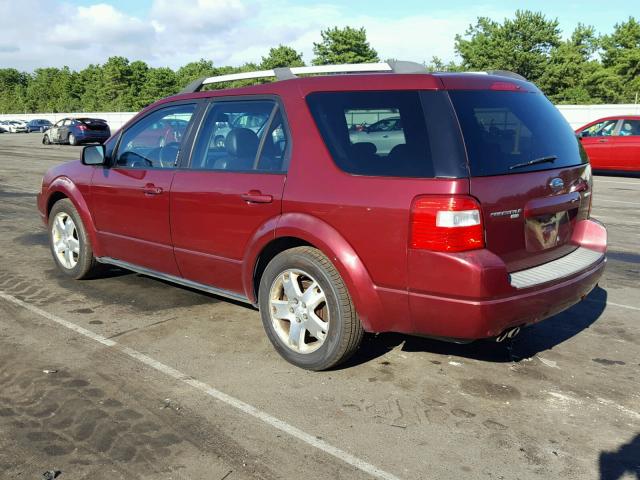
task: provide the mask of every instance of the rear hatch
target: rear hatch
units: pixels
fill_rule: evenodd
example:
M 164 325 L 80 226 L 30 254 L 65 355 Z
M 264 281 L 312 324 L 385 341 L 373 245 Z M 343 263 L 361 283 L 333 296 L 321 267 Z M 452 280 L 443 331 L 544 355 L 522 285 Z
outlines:
M 573 251 L 577 246 L 570 242 L 576 222 L 589 216 L 591 188 L 590 170 L 586 156 L 572 129 L 555 107 L 533 85 L 520 82 L 498 81 L 496 89 L 470 90 L 450 90 L 450 96 L 460 124 L 468 156 L 470 179 L 470 194 L 480 201 L 485 231 L 486 248 L 501 257 L 510 272 L 526 269 L 556 259 Z
M 101 119 L 81 118 L 77 120 L 87 127 L 88 130 L 93 131 L 100 131 L 107 132 L 109 131 L 109 127 L 106 121 Z

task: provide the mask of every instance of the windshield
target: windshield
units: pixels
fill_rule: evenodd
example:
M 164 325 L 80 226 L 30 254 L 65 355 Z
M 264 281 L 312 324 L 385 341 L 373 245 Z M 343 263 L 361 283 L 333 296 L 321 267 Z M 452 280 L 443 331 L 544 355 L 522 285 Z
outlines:
M 578 165 L 587 162 L 587 158 L 572 129 L 556 108 L 542 94 L 502 91 L 449 91 L 463 134 L 468 156 L 471 176 L 486 176 L 533 171 Z

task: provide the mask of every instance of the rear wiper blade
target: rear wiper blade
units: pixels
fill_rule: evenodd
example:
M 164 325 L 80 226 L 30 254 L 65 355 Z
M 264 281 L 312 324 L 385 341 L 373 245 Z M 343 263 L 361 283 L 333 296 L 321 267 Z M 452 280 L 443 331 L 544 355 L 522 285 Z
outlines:
M 516 168 L 521 168 L 537 164 L 546 163 L 553 163 L 558 157 L 555 155 L 549 155 L 551 156 L 546 156 L 538 158 L 525 162 L 515 164 L 509 167 L 509 170 L 518 169 Z

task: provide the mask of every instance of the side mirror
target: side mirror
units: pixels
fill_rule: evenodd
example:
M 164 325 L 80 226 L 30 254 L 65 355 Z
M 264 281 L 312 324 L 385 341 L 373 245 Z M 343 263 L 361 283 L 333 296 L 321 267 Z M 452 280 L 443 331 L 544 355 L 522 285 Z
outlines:
M 103 145 L 92 145 L 88 146 L 84 146 L 81 157 L 81 163 L 85 165 L 104 165 L 105 161 L 105 149 Z
M 585 130 L 578 132 L 578 137 L 581 138 L 587 137 L 589 136 L 589 132 Z

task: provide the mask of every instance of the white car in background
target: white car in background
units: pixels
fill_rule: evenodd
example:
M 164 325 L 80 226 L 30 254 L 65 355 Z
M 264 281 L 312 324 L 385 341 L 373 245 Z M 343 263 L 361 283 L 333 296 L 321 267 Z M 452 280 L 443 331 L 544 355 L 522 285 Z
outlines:
M 10 120 L 6 121 L 4 126 L 6 130 L 10 133 L 27 133 L 28 129 L 27 128 L 27 123 L 23 121 L 19 120 Z
M 402 126 L 402 122 L 399 116 L 393 116 L 378 121 L 368 126 L 363 127 L 362 130 L 351 131 L 349 135 L 352 144 L 359 143 L 370 143 L 376 146 L 375 153 L 384 155 L 388 155 L 393 148 L 397 145 L 406 143 Z

